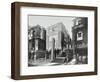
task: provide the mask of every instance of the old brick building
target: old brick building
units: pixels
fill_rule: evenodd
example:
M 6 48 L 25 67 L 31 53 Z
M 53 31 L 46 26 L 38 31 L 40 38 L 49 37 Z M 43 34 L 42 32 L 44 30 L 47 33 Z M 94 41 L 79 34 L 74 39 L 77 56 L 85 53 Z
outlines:
M 66 55 L 70 55 L 68 54 L 69 48 L 70 50 L 72 46 L 71 41 L 70 34 L 69 36 L 68 32 L 66 28 L 68 27 L 64 27 L 66 26 L 62 23 L 58 23 L 50 26 L 46 29 L 47 33 L 46 37 L 47 35 L 46 40 L 46 49 L 49 51 L 51 51 L 51 61 L 54 57 L 55 60 L 55 54 L 57 58 L 58 57 L 62 57 L 63 58 L 64 57 L 65 59 Z M 55 50 L 56 53 L 54 53 Z
M 56 23 L 58 24 L 51 25 L 51 26 L 47 28 L 47 38 L 46 45 L 47 43 L 46 47 L 47 45 L 47 50 L 50 50 L 52 47 L 52 40 L 54 39 L 55 40 L 55 44 L 53 45 L 55 45 L 55 49 L 63 49 L 64 47 L 64 41 L 65 39 L 68 40 L 70 36 L 69 35 L 66 28 L 65 27 L 63 23 Z
M 78 17 L 73 20 L 74 24 L 72 28 L 72 33 L 73 47 L 73 55 L 76 55 L 77 61 L 83 63 L 87 63 L 88 51 L 88 29 L 87 22 L 88 24 L 88 20 L 89 19 L 85 18 Z
M 36 58 L 43 57 L 45 56 L 45 51 L 46 51 L 46 31 L 45 28 L 42 27 L 40 25 L 37 25 L 30 28 L 28 31 L 28 55 L 29 55 L 29 59 L 35 60 Z M 37 57 L 35 58 L 35 57 Z M 35 59 L 34 59 L 35 58 Z

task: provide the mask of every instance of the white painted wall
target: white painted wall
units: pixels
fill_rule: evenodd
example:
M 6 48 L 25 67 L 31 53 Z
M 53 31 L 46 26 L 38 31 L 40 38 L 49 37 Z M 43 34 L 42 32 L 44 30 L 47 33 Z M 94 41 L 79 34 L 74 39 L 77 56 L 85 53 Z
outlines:
M 100 22 L 100 0 L 1 0 L 0 3 L 0 12 L 1 10 L 0 15 L 0 82 L 17 82 L 14 80 L 10 79 L 11 67 L 10 68 L 11 64 L 11 2 L 18 1 L 30 2 L 45 3 L 60 4 L 76 5 L 80 5 L 93 6 L 98 6 L 98 11 L 99 9 L 98 16 L 98 22 Z M 39 82 L 58 82 L 56 81 L 61 82 L 81 82 L 79 81 L 84 82 L 100 82 L 100 70 L 97 72 L 99 72 L 97 76 L 95 75 L 91 76 L 87 76 L 71 77 L 55 78 L 44 79 L 28 80 L 28 82 L 34 82 L 32 81 Z M 100 34 L 100 25 L 98 25 L 98 37 Z M 99 58 L 100 58 L 100 50 L 97 51 L 99 51 L 98 54 L 98 62 L 100 62 Z M 98 43 L 98 49 L 100 49 L 100 43 Z M 27 80 L 22 80 L 23 82 L 27 82 Z M 100 38 L 98 38 L 98 42 L 100 42 Z M 100 69 L 100 63 L 99 64 L 98 68 L 99 67 L 98 69 Z

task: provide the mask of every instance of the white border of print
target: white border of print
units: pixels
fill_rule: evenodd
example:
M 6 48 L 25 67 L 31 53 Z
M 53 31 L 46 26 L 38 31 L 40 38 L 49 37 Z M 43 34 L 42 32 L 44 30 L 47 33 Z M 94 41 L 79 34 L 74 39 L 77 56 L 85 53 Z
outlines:
M 20 24 L 21 29 L 20 27 L 21 35 L 20 40 L 21 44 L 20 45 L 21 49 L 20 56 L 20 75 L 34 75 L 49 74 L 65 73 L 85 72 L 93 72 L 94 70 L 94 11 L 90 10 L 92 11 L 84 10 L 79 10 L 65 9 L 45 8 L 41 8 L 33 7 L 35 8 L 29 7 L 21 7 L 20 10 L 21 11 L 20 14 L 21 17 L 20 18 L 21 21 L 20 22 L 21 26 Z M 34 67 L 28 67 L 28 33 L 27 35 L 28 31 L 28 25 L 27 27 L 28 23 L 28 22 L 27 18 L 29 14 L 36 15 L 48 15 L 63 16 L 69 16 L 88 17 L 88 64 L 82 65 L 67 65 L 51 66 L 41 66 L 37 67 L 33 66 Z

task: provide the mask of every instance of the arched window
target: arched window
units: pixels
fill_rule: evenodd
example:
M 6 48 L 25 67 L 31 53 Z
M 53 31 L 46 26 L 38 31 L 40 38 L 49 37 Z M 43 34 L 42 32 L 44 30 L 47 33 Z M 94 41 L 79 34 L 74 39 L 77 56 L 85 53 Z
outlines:
M 83 32 L 81 31 L 80 30 L 77 34 L 77 40 L 83 40 Z

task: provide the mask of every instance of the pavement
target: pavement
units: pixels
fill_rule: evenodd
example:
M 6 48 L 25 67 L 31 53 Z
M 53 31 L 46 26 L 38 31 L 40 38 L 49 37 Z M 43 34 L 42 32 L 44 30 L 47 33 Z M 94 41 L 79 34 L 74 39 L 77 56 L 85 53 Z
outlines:
M 45 59 L 47 60 L 43 59 L 39 59 L 35 61 L 37 62 L 32 61 L 34 60 L 30 61 L 29 61 L 28 65 L 31 66 L 49 66 L 62 65 L 69 65 L 82 64 L 81 62 L 79 63 L 77 63 L 76 59 L 72 59 L 71 61 L 66 63 L 66 61 L 64 64 L 64 59 L 58 59 L 60 58 L 56 59 L 55 60 L 51 62 L 50 59 Z
M 32 60 L 31 59 L 28 63 L 29 66 L 51 66 L 60 65 L 64 63 L 63 61 L 65 60 L 61 59 L 55 59 L 55 60 L 51 62 L 51 60 L 49 59 L 44 60 L 46 59 L 39 59 L 37 60 L 36 61 L 36 62 Z

